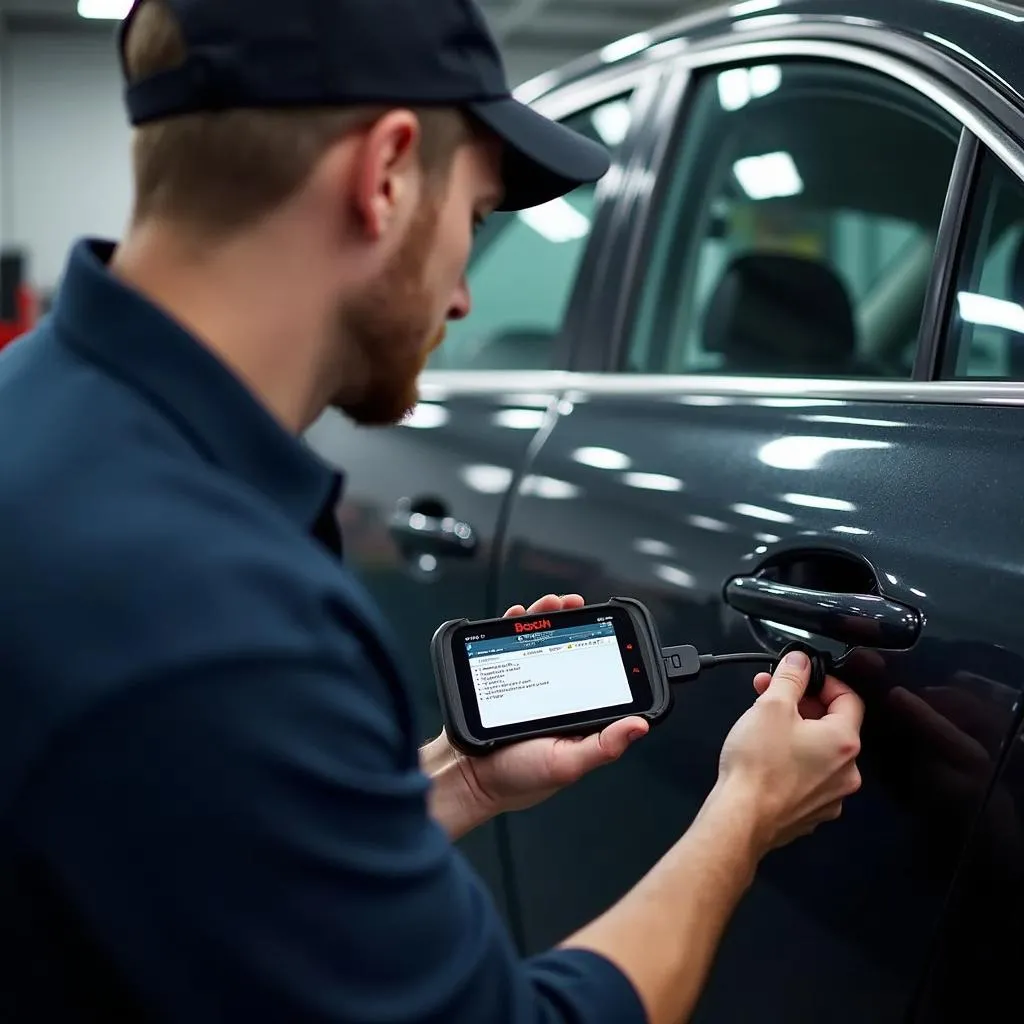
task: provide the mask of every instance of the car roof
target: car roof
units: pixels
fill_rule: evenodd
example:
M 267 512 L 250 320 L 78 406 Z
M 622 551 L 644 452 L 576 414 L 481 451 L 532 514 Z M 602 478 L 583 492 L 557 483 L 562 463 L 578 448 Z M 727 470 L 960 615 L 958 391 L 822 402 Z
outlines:
M 1024 109 L 1024 5 L 993 0 L 741 0 L 727 5 L 713 4 L 596 52 L 523 84 L 518 92 L 527 101 L 585 78 L 597 71 L 642 60 L 645 52 L 676 40 L 698 43 L 728 36 L 739 28 L 777 27 L 775 34 L 785 37 L 786 29 L 797 25 L 873 29 L 951 59 L 969 71 L 984 78 L 1012 101 Z

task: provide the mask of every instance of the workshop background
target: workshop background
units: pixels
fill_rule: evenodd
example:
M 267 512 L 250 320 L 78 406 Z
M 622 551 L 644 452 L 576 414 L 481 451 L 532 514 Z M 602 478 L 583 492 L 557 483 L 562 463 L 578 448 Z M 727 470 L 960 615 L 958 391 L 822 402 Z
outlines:
M 22 255 L 24 281 L 44 302 L 57 283 L 71 239 L 83 234 L 120 235 L 127 214 L 130 191 L 128 150 L 130 134 L 120 100 L 120 83 L 114 38 L 116 21 L 130 6 L 129 0 L 0 0 L 0 243 L 5 251 Z M 515 85 L 580 55 L 620 41 L 697 5 L 686 0 L 484 0 L 483 6 L 503 46 L 511 80 Z

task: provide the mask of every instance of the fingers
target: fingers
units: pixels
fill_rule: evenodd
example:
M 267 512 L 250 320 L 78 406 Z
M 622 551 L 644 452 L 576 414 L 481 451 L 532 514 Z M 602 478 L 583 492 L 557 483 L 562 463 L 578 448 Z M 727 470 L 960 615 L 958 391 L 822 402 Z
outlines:
M 862 724 L 864 713 L 864 704 L 851 687 L 834 677 L 827 676 L 819 697 L 802 699 L 799 704 L 800 715 L 805 719 L 818 720 L 830 714 L 835 714 L 847 720 L 849 724 L 858 729 Z M 753 685 L 756 693 L 761 696 L 768 690 L 772 682 L 772 676 L 767 673 L 759 673 L 754 677 Z
M 535 614 L 583 607 L 585 602 L 580 595 L 547 595 L 532 604 L 526 611 L 530 614 Z
M 865 711 L 864 702 L 851 687 L 834 677 L 828 676 L 826 679 L 819 699 L 825 708 L 827 716 L 841 721 L 859 732 L 863 722 Z
M 527 608 L 521 604 L 510 607 L 505 613 L 504 617 L 517 617 L 529 614 L 536 614 L 581 608 L 585 605 L 584 599 L 579 595 L 574 594 L 558 596 L 553 594 L 542 597 Z
M 811 663 L 807 655 L 800 651 L 792 651 L 779 665 L 761 696 L 778 699 L 796 706 L 803 700 L 811 676 Z
M 642 718 L 629 718 L 614 723 L 598 734 L 593 734 L 580 739 L 557 740 L 553 753 L 553 773 L 558 784 L 565 785 L 596 769 L 618 760 L 632 744 L 649 732 L 649 724 Z

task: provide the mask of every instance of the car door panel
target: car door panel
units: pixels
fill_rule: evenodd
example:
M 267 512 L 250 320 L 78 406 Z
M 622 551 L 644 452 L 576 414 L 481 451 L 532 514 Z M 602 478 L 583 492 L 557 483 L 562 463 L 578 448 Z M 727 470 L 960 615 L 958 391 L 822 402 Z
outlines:
M 759 637 L 786 637 L 776 626 L 758 630 L 721 600 L 726 580 L 759 569 L 769 558 L 809 551 L 848 554 L 875 570 L 881 593 L 918 609 L 925 624 L 919 643 L 909 652 L 853 656 L 848 670 L 869 703 L 862 768 L 866 783 L 840 822 L 768 860 L 726 939 L 700 1013 L 701 1020 L 899 1020 L 909 1004 L 963 848 L 1017 714 L 1024 656 L 1015 609 L 1024 595 L 1022 567 L 1008 555 L 1007 532 L 1018 517 L 1009 480 L 1024 468 L 1006 455 L 1019 431 L 1016 411 L 723 393 L 650 390 L 637 381 L 575 388 L 528 472 L 565 482 L 575 498 L 559 502 L 519 495 L 510 516 L 499 589 L 502 602 L 521 590 L 579 591 L 592 601 L 623 593 L 649 603 L 667 644 L 694 643 L 705 653 L 757 649 Z M 559 941 L 626 891 L 685 829 L 714 781 L 721 744 L 731 725 L 753 701 L 752 669 L 723 667 L 680 689 L 671 718 L 618 764 L 544 806 L 507 823 L 526 940 L 532 950 Z M 965 781 L 947 764 L 935 723 L 961 704 L 985 719 L 986 746 Z M 929 781 L 937 771 L 949 792 Z
M 489 573 L 504 497 L 514 472 L 524 460 L 532 435 L 528 430 L 491 430 L 492 419 L 502 410 L 502 395 L 451 394 L 427 382 L 412 426 L 377 430 L 356 427 L 338 413 L 328 413 L 309 431 L 309 443 L 323 458 L 346 472 L 346 491 L 340 514 L 347 560 L 370 591 L 402 644 L 401 657 L 412 685 L 421 741 L 437 736 L 441 724 L 429 654 L 429 642 L 434 628 L 448 618 L 485 616 L 489 611 Z M 418 510 L 440 518 L 447 515 L 473 528 L 477 546 L 471 556 L 446 557 L 426 542 L 397 540 L 390 527 L 396 511 L 407 515 Z M 467 835 L 459 844 L 481 875 L 504 913 L 509 913 L 495 822 Z M 542 400 L 535 395 L 516 395 L 516 404 L 543 418 Z
M 1020 951 L 1024 946 L 1024 730 L 1019 731 L 1006 753 L 1001 771 L 990 791 L 986 806 L 975 825 L 972 840 L 948 905 L 931 966 L 912 1019 L 923 1024 L 950 1024 L 968 1019 L 984 1021 L 1001 1019 L 1019 1000 Z M 962 730 L 969 748 L 971 729 Z

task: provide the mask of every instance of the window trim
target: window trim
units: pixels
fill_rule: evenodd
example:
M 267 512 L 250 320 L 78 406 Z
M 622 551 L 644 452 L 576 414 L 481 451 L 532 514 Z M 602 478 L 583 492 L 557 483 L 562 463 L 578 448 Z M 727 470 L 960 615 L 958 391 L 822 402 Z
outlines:
M 599 372 L 583 373 L 564 370 L 507 371 L 497 375 L 490 371 L 433 371 L 424 375 L 421 390 L 424 401 L 442 401 L 452 396 L 493 395 L 496 391 L 509 396 L 509 404 L 514 404 L 516 394 L 545 395 L 553 403 L 561 397 L 573 401 L 574 392 L 584 396 L 645 395 L 650 397 L 689 395 L 722 397 L 755 402 L 762 398 L 773 404 L 779 400 L 806 401 L 878 402 L 892 404 L 926 404 L 1017 407 L 1024 406 L 1024 382 L 986 381 L 895 381 L 734 376 L 617 374 Z
M 945 204 L 940 222 L 929 285 L 926 292 L 913 374 L 913 380 L 925 382 L 941 379 L 943 359 L 948 340 L 948 327 L 952 309 L 952 301 L 966 242 L 964 230 L 970 211 L 976 188 L 983 149 L 977 135 L 964 125 L 954 162 Z
M 1014 138 L 988 113 L 976 110 L 960 99 L 954 86 L 903 58 L 889 55 L 859 42 L 845 42 L 830 38 L 800 38 L 795 35 L 754 41 L 716 39 L 664 58 L 685 83 L 672 134 L 684 129 L 688 106 L 698 81 L 716 66 L 759 63 L 768 60 L 811 58 L 868 69 L 907 86 L 951 116 L 961 127 L 961 148 L 966 133 L 982 144 L 1024 184 L 1024 153 Z M 633 375 L 621 369 L 628 351 L 639 293 L 637 284 L 647 265 L 656 234 L 652 229 L 666 183 L 667 155 L 656 171 L 658 186 L 645 197 L 645 206 L 637 211 L 637 234 L 633 244 L 644 256 L 630 267 L 630 276 L 623 282 L 604 369 L 611 376 L 629 379 L 656 375 Z M 928 291 L 948 285 L 958 255 L 947 250 L 957 236 L 943 233 L 946 215 L 955 217 L 960 207 L 968 205 L 977 167 L 965 179 L 955 163 L 951 174 Z M 915 362 L 913 381 L 937 382 L 941 367 L 938 361 L 940 345 L 927 345 L 930 362 L 926 368 Z M 805 393 L 808 382 L 803 378 L 745 378 L 770 382 L 789 381 L 793 394 Z M 698 378 L 697 375 L 666 375 L 677 380 L 680 388 Z M 861 382 L 847 379 L 843 383 L 857 392 Z M 925 315 L 935 313 L 926 304 Z M 866 387 L 877 382 L 864 380 Z

